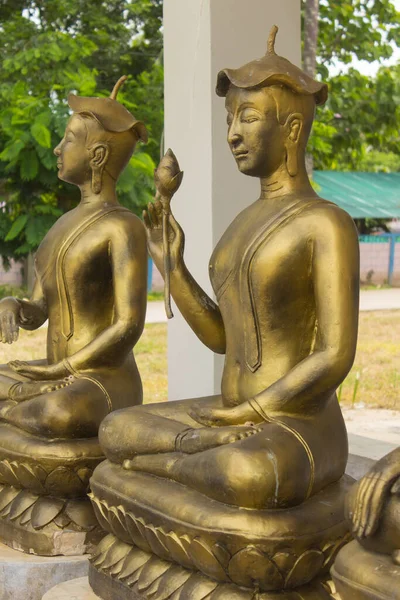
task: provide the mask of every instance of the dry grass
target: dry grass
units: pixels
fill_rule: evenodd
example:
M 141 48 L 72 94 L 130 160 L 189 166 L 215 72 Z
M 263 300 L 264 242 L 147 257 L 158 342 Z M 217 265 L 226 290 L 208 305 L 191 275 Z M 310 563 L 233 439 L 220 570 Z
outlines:
M 342 387 L 341 402 L 345 404 L 360 403 L 370 406 L 400 410 L 400 310 L 382 311 L 364 312 L 360 314 L 360 321 L 357 353 L 353 368 Z M 357 388 L 356 383 L 357 376 L 359 379 Z
M 352 403 L 357 374 L 360 376 L 354 402 L 372 406 L 400 410 L 400 311 L 361 312 L 360 319 L 358 349 L 354 367 L 342 387 L 341 400 L 346 405 Z M 150 324 L 145 327 L 145 331 L 135 351 L 138 366 L 142 376 L 145 402 L 161 402 L 167 400 L 167 359 L 166 355 L 167 337 L 165 324 Z M 45 355 L 46 328 L 33 332 L 21 331 L 19 342 L 11 346 L 0 345 L 0 364 L 14 359 L 27 360 L 38 359 Z

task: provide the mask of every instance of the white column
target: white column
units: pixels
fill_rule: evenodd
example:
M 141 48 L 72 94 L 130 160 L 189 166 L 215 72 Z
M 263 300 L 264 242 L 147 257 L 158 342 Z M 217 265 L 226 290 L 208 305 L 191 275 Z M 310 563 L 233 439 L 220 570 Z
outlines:
M 214 247 L 225 229 L 236 214 L 259 197 L 259 182 L 239 173 L 226 142 L 226 116 L 223 99 L 216 96 L 215 91 L 217 72 L 223 68 L 236 68 L 265 54 L 269 30 L 275 23 L 279 28 L 275 51 L 300 66 L 300 0 L 194 0 L 164 0 L 165 122 L 166 148 L 172 147 L 185 173 L 183 183 L 172 204 L 175 215 L 186 233 L 186 262 L 195 279 L 212 296 L 212 291 L 208 276 L 208 262 Z M 175 400 L 219 393 L 223 358 L 215 355 L 200 342 L 174 306 L 175 317 L 168 324 L 169 400 Z

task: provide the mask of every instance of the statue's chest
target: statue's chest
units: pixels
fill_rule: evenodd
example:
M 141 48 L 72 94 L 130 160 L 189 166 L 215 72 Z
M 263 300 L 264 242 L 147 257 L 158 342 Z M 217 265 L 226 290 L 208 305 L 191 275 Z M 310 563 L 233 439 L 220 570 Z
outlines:
M 102 234 L 100 223 L 81 227 L 81 219 L 77 219 L 72 216 L 67 219 L 60 219 L 47 234 L 39 248 L 36 255 L 36 269 L 44 288 L 53 287 L 57 280 L 58 284 L 62 278 L 65 282 L 73 280 L 77 282 L 83 278 L 88 281 L 101 275 L 108 263 L 108 246 L 107 241 Z
M 222 295 L 238 276 L 245 260 L 246 254 L 259 233 L 261 231 L 266 219 L 270 218 L 264 207 L 254 205 L 239 215 L 230 225 L 221 238 L 214 250 L 209 263 L 209 273 L 211 282 L 215 293 L 218 299 Z

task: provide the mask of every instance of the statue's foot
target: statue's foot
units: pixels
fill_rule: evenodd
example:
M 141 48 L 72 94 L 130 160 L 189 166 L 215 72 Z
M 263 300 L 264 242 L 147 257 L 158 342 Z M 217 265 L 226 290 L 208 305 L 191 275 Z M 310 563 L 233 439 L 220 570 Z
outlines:
M 400 566 L 400 549 L 395 551 L 394 551 L 392 555 L 393 562 L 397 565 Z
M 225 427 L 207 427 L 196 429 L 191 429 L 183 434 L 179 443 L 179 448 L 181 452 L 190 454 L 199 452 L 219 446 L 242 440 L 255 434 L 261 432 L 260 428 L 252 426 L 229 426 Z
M 70 386 L 75 380 L 74 376 L 69 376 L 64 379 L 55 381 L 39 381 L 19 382 L 11 386 L 9 393 L 9 399 L 18 402 L 24 401 L 34 397 Z

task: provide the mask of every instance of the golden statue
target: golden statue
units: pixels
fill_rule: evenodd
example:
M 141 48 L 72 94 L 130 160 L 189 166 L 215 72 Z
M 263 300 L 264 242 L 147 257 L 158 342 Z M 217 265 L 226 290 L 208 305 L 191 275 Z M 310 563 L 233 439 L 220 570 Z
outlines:
M 352 489 L 348 496 L 347 509 L 349 519 L 355 540 L 341 550 L 332 569 L 332 575 L 341 600 L 400 600 L 400 447 L 377 462 L 373 467 Z
M 241 173 L 261 179 L 261 197 L 238 215 L 217 244 L 208 267 L 218 304 L 208 297 L 192 277 L 184 261 L 184 233 L 168 209 L 170 290 L 177 306 L 199 339 L 213 351 L 226 355 L 220 396 L 133 407 L 105 417 L 98 439 L 108 459 L 96 469 L 91 480 L 92 500 L 100 523 L 109 533 L 94 554 L 90 574 L 91 587 L 103 599 L 118 589 L 121 598 L 231 599 L 276 598 L 267 592 L 279 593 L 279 600 L 328 598 L 328 592 L 320 581 L 347 535 L 343 498 L 352 480 L 344 475 L 348 453 L 346 430 L 335 391 L 351 368 L 355 354 L 358 322 L 359 256 L 357 232 L 351 217 L 337 206 L 318 197 L 311 186 L 305 168 L 305 150 L 316 107 L 327 99 L 327 85 L 313 80 L 274 51 L 276 28 L 272 30 L 265 56 L 236 70 L 226 69 L 218 74 L 217 94 L 226 98 L 229 145 Z M 161 196 L 144 213 L 149 249 L 158 268 L 164 273 L 163 221 L 169 199 Z M 161 166 L 169 169 L 171 179 L 181 172 L 171 152 Z
M 85 551 L 82 534 L 96 529 L 96 521 L 86 496 L 89 479 L 95 466 L 103 459 L 97 436 L 100 422 L 112 410 L 142 403 L 142 384 L 132 351 L 143 330 L 146 307 L 147 281 L 147 254 L 145 230 L 141 221 L 118 203 L 116 192 L 117 179 L 129 160 L 139 139 L 146 140 L 146 128 L 115 99 L 125 78 L 121 78 L 109 98 L 86 98 L 70 95 L 68 101 L 73 112 L 62 140 L 55 150 L 60 179 L 79 186 L 82 198 L 78 206 L 61 217 L 49 231 L 37 251 L 35 260 L 36 280 L 30 301 L 6 298 L 0 302 L 1 341 L 11 343 L 17 340 L 19 327 L 30 330 L 37 329 L 48 319 L 47 359 L 30 362 L 14 361 L 0 368 L 0 540 L 16 548 L 41 554 L 79 553 Z M 64 531 L 77 533 L 72 550 L 70 534 L 67 548 L 60 533 Z

